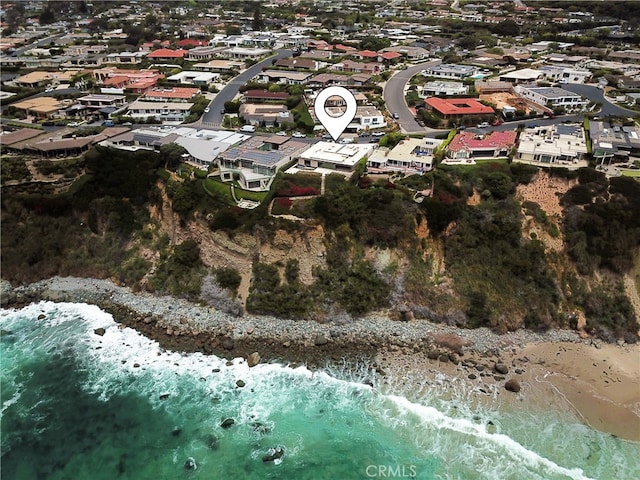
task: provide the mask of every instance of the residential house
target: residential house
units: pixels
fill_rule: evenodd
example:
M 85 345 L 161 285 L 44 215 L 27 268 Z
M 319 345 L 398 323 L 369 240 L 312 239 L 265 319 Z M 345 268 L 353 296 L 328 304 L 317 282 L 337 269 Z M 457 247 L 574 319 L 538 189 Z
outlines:
M 580 69 L 573 67 L 561 65 L 545 65 L 540 67 L 539 66 L 539 71 L 543 73 L 545 79 L 550 82 L 571 83 L 584 83 L 592 77 L 590 70 Z
M 237 132 L 205 130 L 181 126 L 171 127 L 165 127 L 159 128 L 152 127 L 133 130 L 119 135 L 101 143 L 103 145 L 130 151 L 134 151 L 142 149 L 155 151 L 159 151 L 162 145 L 173 143 L 183 146 L 188 152 L 187 162 L 202 166 L 207 166 L 214 162 L 220 154 L 232 146 L 251 137 Z
M 579 95 L 564 89 L 556 87 L 533 87 L 520 85 L 515 87 L 515 92 L 522 97 L 534 103 L 551 109 L 560 107 L 571 110 L 582 110 L 589 102 Z
M 591 120 L 589 123 L 589 134 L 592 144 L 592 154 L 595 161 L 601 164 L 606 163 L 611 163 L 624 162 L 628 161 L 630 156 L 640 156 L 640 129 L 634 125 L 632 126 L 627 126 L 612 124 L 608 122 Z
M 313 59 L 300 57 L 290 57 L 292 58 L 278 59 L 274 65 L 276 67 L 292 69 L 297 69 L 315 71 L 326 66 L 326 63 L 317 61 Z
M 384 68 L 378 63 L 371 62 L 367 63 L 363 62 L 357 62 L 349 60 L 345 60 L 341 62 L 335 64 L 329 69 L 350 73 L 363 73 L 372 75 L 377 74 Z
M 265 70 L 258 74 L 257 78 L 263 83 L 274 83 L 288 85 L 294 85 L 292 84 L 302 85 L 306 83 L 312 76 L 311 72 L 275 70 Z
M 561 166 L 571 168 L 588 167 L 587 154 L 587 146 L 583 130 L 581 125 L 563 125 L 551 125 L 525 129 L 520 136 L 518 149 L 513 159 L 514 162 L 527 163 L 540 166 Z
M 511 149 L 514 147 L 517 134 L 515 131 L 495 131 L 485 135 L 468 132 L 461 132 L 457 134 L 447 147 L 447 157 L 441 162 L 445 164 L 470 163 L 475 163 L 474 158 L 488 158 L 507 157 Z
M 544 73 L 536 69 L 526 68 L 502 74 L 499 77 L 501 82 L 508 82 L 515 85 L 520 84 L 528 84 L 536 82 L 544 77 Z
M 205 63 L 197 63 L 192 66 L 193 69 L 198 71 L 221 72 L 231 73 L 235 71 L 241 70 L 245 66 L 242 62 L 227 60 L 215 59 Z
M 370 155 L 367 161 L 367 168 L 371 173 L 390 172 L 402 172 L 406 174 L 420 174 L 429 171 L 433 168 L 434 158 L 434 148 L 444 141 L 441 139 L 420 139 L 408 138 L 400 142 L 392 149 L 377 149 Z
M 421 47 L 405 45 L 398 46 L 393 46 L 385 48 L 381 51 L 386 52 L 393 52 L 398 53 L 406 60 L 411 62 L 415 62 L 422 61 L 429 58 L 430 54 L 429 50 Z
M 344 144 L 320 141 L 310 146 L 299 155 L 297 168 L 306 171 L 315 171 L 318 173 L 327 173 L 336 172 L 351 175 L 357 163 L 363 158 L 368 157 L 372 154 L 374 147 L 372 144 Z
M 196 61 L 200 62 L 204 60 L 208 60 L 212 59 L 218 55 L 225 50 L 225 47 L 205 46 L 189 49 L 185 58 L 189 61 L 193 62 Z
M 251 104 L 245 103 L 240 106 L 239 115 L 244 121 L 252 125 L 271 127 L 284 122 L 293 122 L 293 115 L 288 109 L 286 105 L 264 104 Z
M 455 79 L 462 79 L 474 77 L 480 73 L 480 70 L 476 67 L 467 65 L 449 64 L 440 64 L 425 68 L 422 73 L 426 76 Z
M 286 92 L 271 92 L 267 90 L 254 89 L 252 90 L 248 90 L 243 93 L 243 98 L 245 102 L 250 103 L 278 103 L 282 104 L 286 102 L 290 95 Z
M 219 81 L 220 77 L 219 73 L 196 71 L 186 71 L 186 70 L 167 77 L 167 81 L 183 84 L 195 85 L 207 87 L 214 82 Z
M 149 53 L 146 57 L 149 59 L 157 61 L 173 61 L 181 59 L 189 52 L 187 50 L 181 49 L 174 50 L 166 48 L 160 48 Z
M 425 98 L 431 96 L 445 96 L 466 95 L 469 91 L 469 86 L 459 82 L 433 81 L 424 84 L 418 91 L 420 97 Z
M 40 119 L 47 118 L 53 118 L 59 112 L 65 108 L 65 104 L 52 97 L 44 96 L 40 97 L 33 97 L 12 104 L 11 106 L 26 113 Z
M 371 79 L 371 74 L 355 74 L 350 76 L 344 75 L 324 73 L 316 75 L 309 79 L 306 86 L 313 87 L 342 86 L 349 87 L 360 87 L 368 85 Z
M 457 119 L 465 117 L 487 118 L 495 113 L 492 108 L 483 104 L 474 98 L 458 98 L 444 99 L 436 97 L 430 97 L 425 100 L 425 108 L 435 113 L 445 119 Z
M 145 52 L 138 51 L 136 52 L 122 52 L 106 54 L 105 63 L 122 64 L 127 64 L 131 65 L 140 63 L 147 57 Z
M 219 53 L 219 56 L 225 58 L 229 58 L 245 60 L 257 60 L 271 53 L 271 49 L 259 48 L 232 47 L 224 50 Z
M 226 182 L 232 182 L 236 176 L 241 187 L 248 190 L 261 191 L 268 191 L 277 171 L 298 157 L 309 145 L 288 137 L 274 136 L 268 137 L 254 136 L 235 147 L 231 148 L 219 155 L 218 162 L 221 179 Z
M 193 103 L 181 101 L 182 102 L 164 102 L 137 100 L 129 105 L 129 116 L 140 119 L 147 118 L 153 118 L 169 124 L 181 123 L 189 114 Z
M 195 97 L 201 94 L 201 90 L 197 88 L 180 87 L 162 88 L 156 87 L 148 91 L 144 95 L 144 100 L 152 101 L 171 102 L 175 101 L 184 102 L 192 101 Z

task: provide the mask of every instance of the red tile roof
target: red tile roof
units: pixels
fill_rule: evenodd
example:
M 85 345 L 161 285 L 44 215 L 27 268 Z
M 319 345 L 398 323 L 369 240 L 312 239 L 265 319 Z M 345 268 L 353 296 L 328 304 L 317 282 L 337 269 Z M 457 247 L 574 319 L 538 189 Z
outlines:
M 174 87 L 170 89 L 164 88 L 155 88 L 151 90 L 146 92 L 145 97 L 150 98 L 167 98 L 186 99 L 190 99 L 202 91 L 198 88 L 182 87 Z
M 425 100 L 426 104 L 440 113 L 444 115 L 458 115 L 491 114 L 495 113 L 492 108 L 481 103 L 477 100 L 473 98 L 442 99 L 437 97 L 430 97 Z
M 175 50 L 168 49 L 164 48 L 153 51 L 146 56 L 149 58 L 183 58 L 189 51 L 181 49 Z
M 377 58 L 379 54 L 376 52 L 368 50 L 362 50 L 364 51 L 360 51 L 356 54 L 359 55 L 360 57 L 369 58 Z
M 355 52 L 358 50 L 357 49 L 353 47 L 347 46 L 341 44 L 337 44 L 332 46 L 334 50 L 338 50 L 348 52 Z
M 403 55 L 399 53 L 391 51 L 392 52 L 385 52 L 379 55 L 384 59 L 389 60 L 401 57 Z
M 198 40 L 191 38 L 187 38 L 179 41 L 175 44 L 179 47 L 194 46 L 194 47 L 201 46 L 207 46 L 209 42 L 202 40 Z
M 462 132 L 456 135 L 447 148 L 451 151 L 456 152 L 463 150 L 479 150 L 488 149 L 509 148 L 515 144 L 516 135 L 516 131 L 495 131 L 485 136 L 481 136 L 470 132 Z

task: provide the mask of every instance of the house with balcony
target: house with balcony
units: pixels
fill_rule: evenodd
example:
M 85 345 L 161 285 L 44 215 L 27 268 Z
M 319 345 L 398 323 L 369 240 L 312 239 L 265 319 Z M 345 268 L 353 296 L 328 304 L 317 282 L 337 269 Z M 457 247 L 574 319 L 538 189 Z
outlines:
M 356 165 L 360 160 L 371 155 L 375 147 L 371 144 L 344 144 L 321 141 L 307 147 L 299 156 L 296 169 L 300 170 L 325 174 L 335 172 L 350 176 L 353 172 Z
M 189 102 L 162 102 L 137 100 L 129 105 L 129 116 L 139 119 L 150 118 L 169 124 L 180 124 L 189 114 L 193 103 Z
M 481 158 L 494 158 L 507 157 L 514 146 L 517 134 L 515 131 L 495 131 L 488 134 L 480 134 L 469 132 L 461 132 L 457 134 L 448 146 L 446 156 L 441 163 L 445 164 L 475 164 L 474 159 Z
M 444 140 L 440 139 L 420 139 L 408 138 L 398 143 L 393 149 L 381 148 L 374 151 L 369 157 L 367 161 L 367 170 L 372 173 L 395 172 L 401 172 L 407 174 L 420 174 L 429 171 L 433 168 L 434 160 L 434 150 Z
M 432 96 L 447 96 L 466 95 L 469 91 L 469 86 L 464 84 L 461 82 L 435 81 L 425 83 L 421 88 L 418 89 L 418 93 L 421 98 L 426 98 Z
M 628 162 L 631 157 L 640 157 L 640 129 L 634 125 L 626 126 L 619 124 L 602 121 L 591 120 L 589 123 L 590 136 L 592 143 L 592 155 L 595 161 L 599 164 L 607 164 L 623 162 Z
M 146 57 L 146 53 L 141 51 L 137 51 L 135 52 L 123 52 L 113 53 L 107 54 L 105 58 L 104 63 L 113 64 L 122 64 L 133 65 L 141 63 Z
M 218 160 L 221 181 L 232 182 L 235 176 L 242 189 L 258 191 L 268 191 L 277 171 L 298 157 L 309 145 L 288 137 L 274 135 L 269 137 L 254 136 L 220 154 Z
M 514 88 L 515 92 L 523 98 L 532 102 L 538 105 L 544 106 L 551 109 L 561 107 L 570 110 L 582 110 L 589 102 L 579 95 L 564 89 L 556 87 L 536 87 L 519 85 Z
M 453 79 L 461 79 L 472 78 L 480 73 L 480 69 L 474 66 L 453 64 L 440 64 L 425 68 L 422 73 L 426 76 Z
M 193 62 L 195 61 L 200 62 L 212 59 L 217 56 L 223 51 L 225 50 L 225 47 L 205 46 L 189 49 L 185 58 L 189 61 Z
M 239 117 L 243 119 L 246 123 L 257 126 L 273 127 L 284 122 L 293 122 L 294 115 L 289 110 L 286 105 L 268 104 L 253 104 L 245 103 L 240 106 L 239 113 Z
M 144 100 L 152 101 L 171 102 L 188 102 L 193 100 L 197 96 L 201 94 L 201 90 L 198 88 L 181 87 L 161 88 L 157 87 L 147 91 L 144 95 Z
M 146 58 L 156 61 L 175 61 L 184 58 L 188 51 L 183 49 L 174 50 L 166 48 L 159 48 L 161 49 L 154 50 L 147 54 Z
M 297 71 L 273 70 L 265 70 L 257 75 L 258 80 L 263 83 L 274 83 L 286 85 L 294 85 L 292 84 L 302 85 L 306 83 L 312 76 L 311 72 Z
M 512 161 L 547 167 L 566 167 L 572 169 L 588 166 L 587 155 L 587 145 L 582 125 L 562 125 L 551 125 L 525 129 L 520 136 L 518 149 Z
M 183 71 L 167 77 L 167 81 L 181 84 L 196 85 L 206 87 L 214 82 L 219 81 L 220 77 L 219 73 L 196 71 Z

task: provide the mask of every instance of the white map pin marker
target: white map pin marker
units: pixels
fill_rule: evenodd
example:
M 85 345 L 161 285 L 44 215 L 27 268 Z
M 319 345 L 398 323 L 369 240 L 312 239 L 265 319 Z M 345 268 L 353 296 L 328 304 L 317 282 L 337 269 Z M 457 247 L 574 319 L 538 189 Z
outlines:
M 356 99 L 352 93 L 344 87 L 333 86 L 324 89 L 317 95 L 314 106 L 314 109 L 316 117 L 335 141 L 339 138 L 346 128 L 356 115 L 357 107 Z M 335 117 L 328 114 L 325 108 L 325 104 L 328 98 L 334 96 L 342 97 L 346 104 L 346 110 L 341 116 Z

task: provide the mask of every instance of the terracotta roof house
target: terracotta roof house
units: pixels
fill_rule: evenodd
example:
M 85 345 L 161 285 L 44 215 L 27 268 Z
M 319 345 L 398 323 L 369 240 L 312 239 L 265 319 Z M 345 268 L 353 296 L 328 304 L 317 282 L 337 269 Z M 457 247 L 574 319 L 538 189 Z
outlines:
M 372 59 L 377 60 L 379 55 L 378 52 L 368 50 L 364 50 L 356 53 L 353 55 L 361 59 Z
M 146 57 L 151 59 L 166 60 L 171 60 L 180 59 L 184 57 L 189 51 L 182 49 L 174 50 L 163 48 L 152 51 Z
M 192 47 L 196 47 L 207 46 L 208 42 L 204 40 L 199 40 L 191 38 L 186 38 L 181 40 L 176 43 L 176 46 L 180 48 Z
M 185 101 L 191 100 L 195 96 L 200 94 L 201 92 L 200 88 L 177 87 L 173 87 L 171 88 L 153 88 L 145 93 L 145 98 L 149 100 L 158 101 L 166 101 L 170 100 Z
M 425 104 L 427 109 L 436 113 L 444 118 L 458 118 L 462 116 L 487 115 L 491 115 L 495 113 L 492 108 L 481 103 L 477 100 L 473 98 L 442 99 L 437 97 L 433 97 L 425 99 Z
M 469 132 L 462 132 L 456 135 L 447 148 L 447 157 L 442 162 L 446 164 L 455 163 L 474 163 L 469 161 L 474 158 L 491 158 L 507 156 L 515 143 L 517 133 L 514 131 L 496 131 L 486 135 L 480 135 Z
M 392 62 L 402 57 L 402 54 L 397 52 L 389 51 L 390 52 L 385 52 L 381 53 L 378 57 L 379 61 L 387 63 Z

